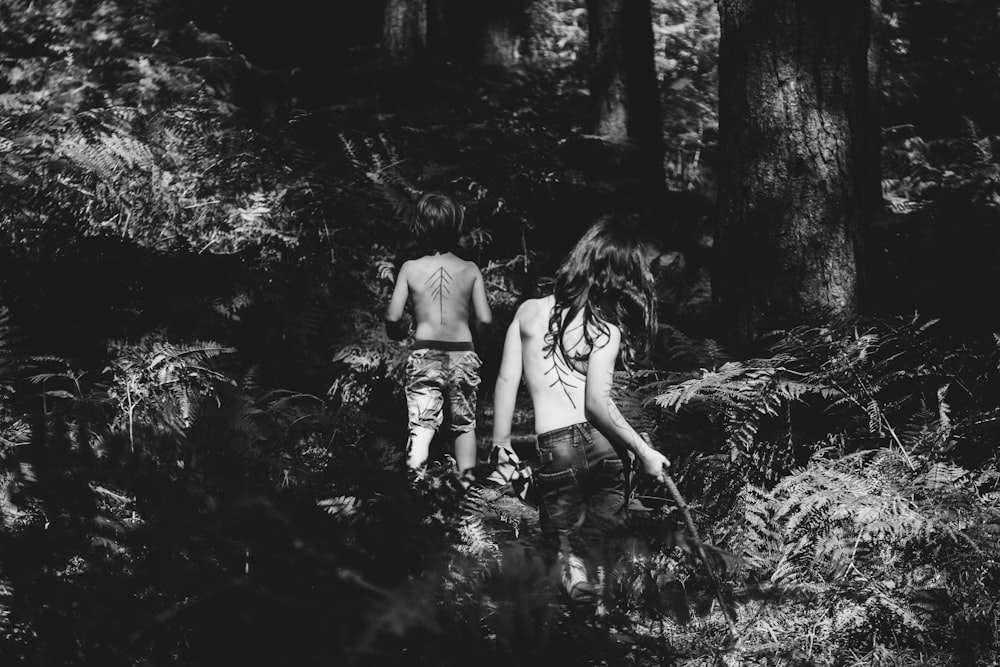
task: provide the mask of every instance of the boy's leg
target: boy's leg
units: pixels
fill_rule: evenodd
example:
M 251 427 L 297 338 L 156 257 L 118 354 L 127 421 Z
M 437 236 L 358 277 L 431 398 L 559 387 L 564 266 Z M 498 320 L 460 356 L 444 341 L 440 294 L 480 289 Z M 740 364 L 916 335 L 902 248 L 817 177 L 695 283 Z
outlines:
M 411 469 L 415 469 L 425 464 L 428 458 L 430 445 L 436 430 L 431 428 L 414 424 L 411 424 L 407 448 L 407 466 Z
M 463 473 L 476 467 L 478 460 L 477 443 L 475 430 L 467 430 L 456 435 L 455 442 L 455 456 L 459 472 Z
M 482 363 L 474 351 L 451 352 L 450 366 L 449 403 L 452 430 L 455 436 L 455 457 L 460 474 L 472 469 L 478 464 L 478 453 L 475 429 L 476 425 L 477 397 L 478 387 L 481 381 L 478 370 Z
M 411 353 L 406 366 L 406 385 L 405 390 L 407 405 L 409 428 L 409 436 L 407 444 L 407 466 L 412 469 L 420 467 L 426 463 L 432 439 L 443 418 L 443 368 L 441 359 L 432 350 L 421 349 Z

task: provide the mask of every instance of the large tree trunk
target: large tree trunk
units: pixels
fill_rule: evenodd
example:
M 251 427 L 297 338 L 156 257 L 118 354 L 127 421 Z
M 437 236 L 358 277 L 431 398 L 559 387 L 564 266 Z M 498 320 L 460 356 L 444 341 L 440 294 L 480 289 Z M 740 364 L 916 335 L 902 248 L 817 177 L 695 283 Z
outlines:
M 632 141 L 662 143 L 658 85 L 655 69 L 652 21 L 649 0 L 587 0 L 589 41 L 592 63 L 590 91 L 594 113 L 594 133 L 609 140 L 623 142 Z
M 483 66 L 505 68 L 513 67 L 520 61 L 521 41 L 528 27 L 527 11 L 531 0 L 432 0 L 441 4 L 444 29 L 442 36 L 445 43 L 443 49 L 447 59 L 458 65 L 474 68 Z
M 519 63 L 521 38 L 526 21 L 524 14 L 526 9 L 524 0 L 484 0 L 482 9 L 484 21 L 480 33 L 480 53 L 481 63 L 486 66 L 505 68 L 509 68 Z
M 383 44 L 390 64 L 401 70 L 415 70 L 422 67 L 427 47 L 427 0 L 387 0 L 383 26 Z
M 882 126 L 883 55 L 886 44 L 886 19 L 883 12 L 882 0 L 870 0 L 870 39 L 867 53 L 870 113 L 867 126 L 868 134 L 867 145 L 869 156 L 865 165 L 868 173 L 863 175 L 864 182 L 867 187 L 867 204 L 870 210 L 865 222 L 872 222 L 880 215 L 883 205 L 883 199 L 881 186 L 882 172 L 881 168 Z
M 720 127 L 719 210 L 713 292 L 720 333 L 731 342 L 742 345 L 768 331 L 793 326 L 820 316 L 852 316 L 858 308 L 863 234 L 871 209 L 868 205 L 872 134 L 867 60 L 870 14 L 869 0 L 719 0 L 722 28 L 720 48 Z

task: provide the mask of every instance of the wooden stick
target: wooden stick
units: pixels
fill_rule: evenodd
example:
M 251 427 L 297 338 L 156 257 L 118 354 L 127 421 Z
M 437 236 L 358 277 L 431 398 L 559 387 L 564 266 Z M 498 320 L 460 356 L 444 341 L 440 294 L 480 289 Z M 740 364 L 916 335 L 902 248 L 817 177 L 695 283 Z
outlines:
M 735 613 L 722 595 L 722 589 L 721 580 L 710 560 L 694 521 L 689 507 L 666 468 L 664 468 L 663 475 L 664 483 L 675 503 L 680 510 L 687 528 L 691 535 L 695 539 L 699 556 L 705 565 L 711 579 L 716 587 L 716 597 L 722 609 L 731 633 L 735 640 L 739 640 L 739 632 L 733 619 Z M 643 432 L 640 435 L 649 446 L 655 448 L 648 433 Z

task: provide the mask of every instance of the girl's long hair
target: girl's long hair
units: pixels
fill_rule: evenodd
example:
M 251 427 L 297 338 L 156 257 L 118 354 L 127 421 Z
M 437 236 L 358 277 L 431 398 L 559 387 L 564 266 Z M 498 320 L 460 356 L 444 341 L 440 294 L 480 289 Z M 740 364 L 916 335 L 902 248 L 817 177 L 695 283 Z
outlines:
M 596 340 L 609 332 L 608 325 L 613 324 L 622 330 L 620 358 L 627 369 L 633 366 L 638 351 L 645 350 L 652 340 L 657 322 L 654 282 L 645 257 L 647 246 L 636 227 L 604 218 L 593 225 L 576 244 L 557 271 L 554 291 L 555 301 L 545 341 L 545 355 L 556 352 L 575 370 L 583 372 L 586 360 L 593 348 Z M 567 330 L 577 319 L 581 315 L 583 346 L 573 355 L 566 347 Z

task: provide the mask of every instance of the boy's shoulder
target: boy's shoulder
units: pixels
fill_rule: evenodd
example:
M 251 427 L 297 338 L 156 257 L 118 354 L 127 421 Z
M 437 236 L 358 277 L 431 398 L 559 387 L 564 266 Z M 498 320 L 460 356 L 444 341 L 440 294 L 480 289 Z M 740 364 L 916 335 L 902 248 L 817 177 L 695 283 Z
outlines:
M 475 261 L 471 260 L 465 259 L 456 255 L 455 258 L 457 261 L 465 270 L 475 272 L 480 272 L 480 267 Z
M 435 269 L 443 264 L 450 267 L 460 268 L 464 270 L 480 272 L 479 266 L 473 261 L 465 259 L 453 254 L 445 256 L 430 254 L 420 256 L 410 259 L 404 262 L 403 266 L 409 265 L 413 269 L 418 269 L 424 267 L 431 267 Z

